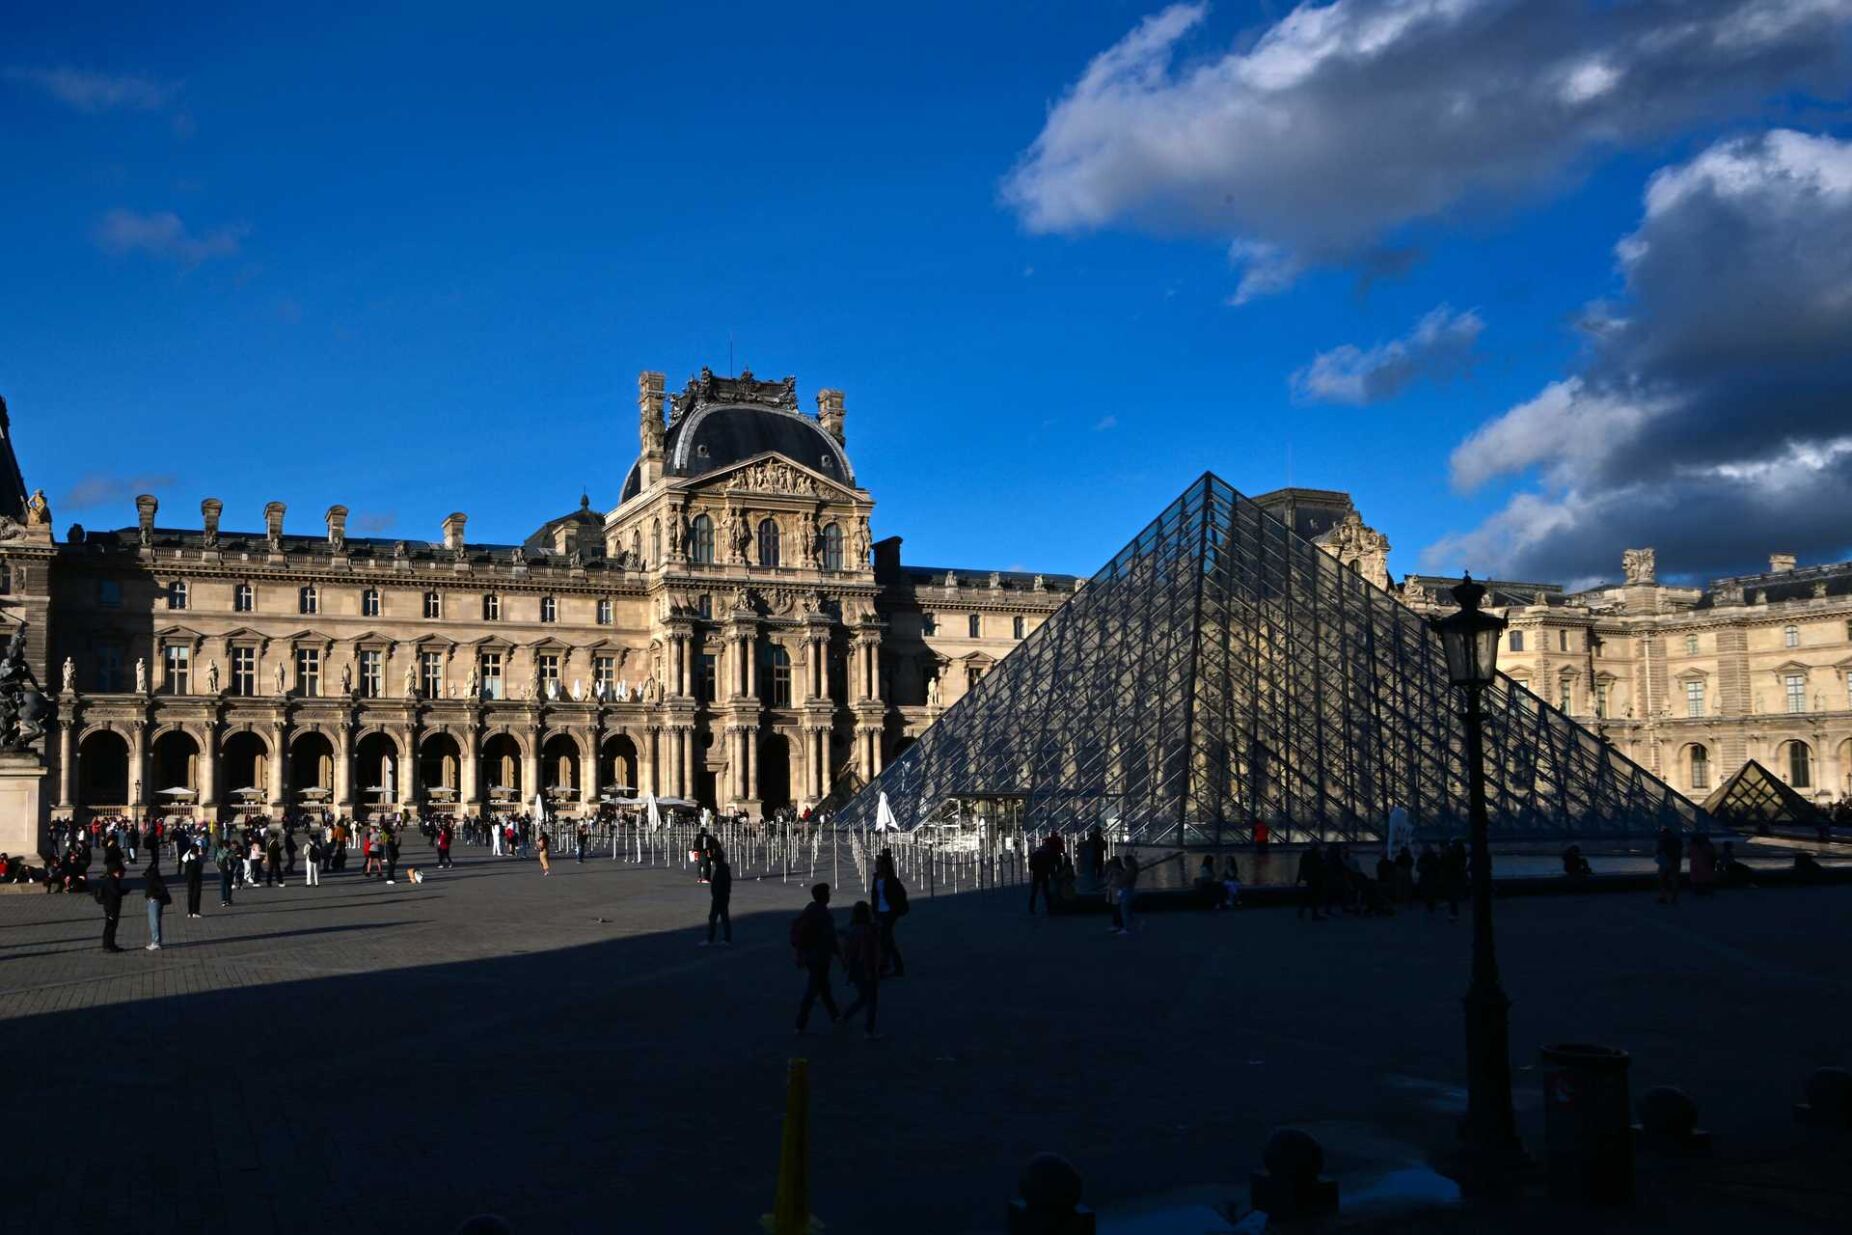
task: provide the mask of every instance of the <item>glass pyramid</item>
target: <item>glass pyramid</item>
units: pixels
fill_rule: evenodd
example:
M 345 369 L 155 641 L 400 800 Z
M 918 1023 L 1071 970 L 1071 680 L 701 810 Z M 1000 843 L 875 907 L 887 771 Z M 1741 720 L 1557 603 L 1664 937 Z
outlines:
M 1703 803 L 1703 810 L 1722 826 L 1741 831 L 1764 833 L 1774 827 L 1817 828 L 1826 818 L 1816 805 L 1771 773 L 1758 761 L 1751 759 L 1716 789 Z
M 883 792 L 903 829 L 943 821 L 956 804 L 988 800 L 990 817 L 1017 819 L 1029 830 L 1081 831 L 1097 825 L 1126 843 L 1192 847 L 1248 843 L 1261 823 L 1276 841 L 1377 839 L 1392 808 L 1404 807 L 1418 836 L 1464 835 L 1468 816 L 1462 724 L 1439 638 L 1422 619 L 1217 478 L 1205 474 L 844 807 L 839 823 L 871 826 Z M 1559 711 L 1507 679 L 1485 692 L 1488 798 L 1493 835 L 1505 840 L 1643 836 L 1667 824 L 1690 830 L 1700 818 L 1692 804 Z

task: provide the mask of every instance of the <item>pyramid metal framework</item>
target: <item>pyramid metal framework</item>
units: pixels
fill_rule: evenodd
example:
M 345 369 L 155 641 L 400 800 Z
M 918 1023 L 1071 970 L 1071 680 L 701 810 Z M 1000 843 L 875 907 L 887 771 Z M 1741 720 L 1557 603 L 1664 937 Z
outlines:
M 1765 832 L 1773 828 L 1816 828 L 1827 818 L 1821 809 L 1770 772 L 1758 761 L 1751 759 L 1716 789 L 1703 803 L 1703 810 L 1722 826 L 1745 832 Z
M 1262 821 L 1277 841 L 1377 839 L 1392 808 L 1404 806 L 1419 836 L 1461 835 L 1468 819 L 1462 723 L 1439 638 L 1423 619 L 1218 479 L 1205 474 L 844 807 L 840 824 L 873 824 L 879 795 L 885 792 L 903 829 L 935 821 L 953 800 L 1012 798 L 1029 830 L 1081 831 L 1096 825 L 1128 843 L 1195 847 L 1248 843 Z M 1505 678 L 1484 694 L 1490 824 L 1499 839 L 1633 837 L 1700 822 L 1692 804 L 1556 709 Z

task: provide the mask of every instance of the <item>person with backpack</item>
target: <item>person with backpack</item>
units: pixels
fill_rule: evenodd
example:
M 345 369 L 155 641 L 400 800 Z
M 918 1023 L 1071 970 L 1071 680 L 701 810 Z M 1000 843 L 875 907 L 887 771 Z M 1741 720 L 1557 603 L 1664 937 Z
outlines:
M 843 954 L 847 975 L 857 992 L 856 998 L 843 1013 L 843 1019 L 853 1018 L 857 1012 L 866 1009 L 865 1038 L 872 1040 L 880 1036 L 876 1030 L 878 991 L 882 960 L 881 937 L 868 902 L 860 901 L 853 906 L 850 926 L 843 943 Z
M 319 886 L 321 865 L 324 857 L 321 840 L 312 830 L 307 837 L 307 843 L 303 853 L 305 868 L 304 887 Z
M 710 843 L 708 854 L 710 862 L 710 907 L 707 937 L 702 946 L 711 946 L 715 941 L 716 922 L 722 929 L 723 945 L 731 945 L 730 907 L 731 875 L 730 865 L 722 848 L 717 841 Z
M 904 977 L 904 960 L 895 940 L 895 928 L 899 919 L 908 913 L 909 907 L 906 888 L 897 876 L 892 852 L 884 849 L 877 859 L 874 878 L 870 891 L 872 899 L 871 909 L 879 929 L 883 976 Z
M 162 950 L 162 932 L 161 928 L 162 912 L 172 899 L 159 868 L 159 847 L 150 846 L 151 860 L 144 874 L 144 892 L 146 899 L 150 939 L 146 950 Z
M 839 944 L 832 914 L 828 908 L 831 892 L 829 883 L 818 883 L 811 888 L 812 900 L 791 924 L 790 939 L 796 964 L 807 972 L 807 985 L 798 1009 L 795 1031 L 801 1036 L 805 1031 L 812 1007 L 820 998 L 833 1026 L 840 1019 L 840 1014 L 830 989 L 829 980 L 831 963 L 839 953 Z

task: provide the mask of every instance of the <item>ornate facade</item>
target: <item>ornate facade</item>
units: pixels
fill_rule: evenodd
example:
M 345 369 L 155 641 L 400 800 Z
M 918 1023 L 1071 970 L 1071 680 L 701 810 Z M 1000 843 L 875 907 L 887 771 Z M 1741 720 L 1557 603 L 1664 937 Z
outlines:
M 25 627 L 27 659 L 57 711 L 42 748 L 48 815 L 190 805 L 196 814 L 319 803 L 341 812 L 431 803 L 473 811 L 548 795 L 563 812 L 590 811 L 604 795 L 651 792 L 754 813 L 811 806 L 870 777 L 1075 590 L 1073 577 L 903 565 L 900 537 L 872 538 L 873 495 L 857 481 L 847 454 L 842 393 L 819 391 L 814 416 L 799 410 L 795 384 L 703 373 L 668 398 L 659 372 L 639 377 L 640 450 L 615 509 L 600 514 L 586 501 L 515 545 L 470 542 L 465 513 L 450 514 L 433 540 L 348 537 L 345 507 L 329 506 L 313 534 L 287 528 L 285 503 L 267 504 L 260 531 L 221 529 L 222 502 L 206 497 L 190 527 L 164 517 L 157 495 L 138 497 L 134 525 L 55 536 L 43 494 L 28 494 L 9 440 L 0 454 L 0 615 Z

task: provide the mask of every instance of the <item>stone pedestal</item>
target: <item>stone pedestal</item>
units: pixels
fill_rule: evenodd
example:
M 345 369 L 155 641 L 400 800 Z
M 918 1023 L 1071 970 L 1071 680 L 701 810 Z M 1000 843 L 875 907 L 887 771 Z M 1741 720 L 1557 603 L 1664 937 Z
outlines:
M 0 851 L 13 855 L 32 855 L 34 862 L 40 852 L 48 823 L 47 802 L 43 792 L 43 779 L 46 770 L 38 755 L 31 751 L 0 752 Z

